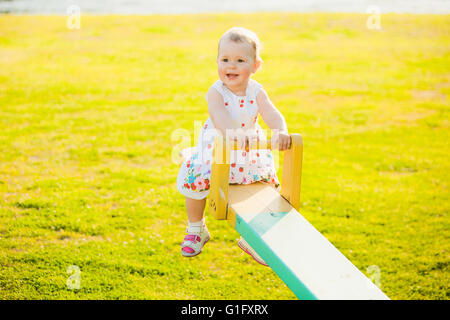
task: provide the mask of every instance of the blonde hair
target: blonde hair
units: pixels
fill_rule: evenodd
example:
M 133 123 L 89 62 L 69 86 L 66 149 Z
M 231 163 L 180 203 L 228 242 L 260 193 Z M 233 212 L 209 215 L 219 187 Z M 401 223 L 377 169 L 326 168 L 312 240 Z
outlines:
M 245 42 L 251 45 L 253 49 L 254 53 L 254 57 L 255 61 L 262 61 L 260 56 L 261 44 L 259 39 L 255 33 L 245 28 L 241 27 L 233 27 L 224 33 L 219 40 L 218 47 L 219 52 L 221 42 L 224 40 L 229 40 L 235 42 Z

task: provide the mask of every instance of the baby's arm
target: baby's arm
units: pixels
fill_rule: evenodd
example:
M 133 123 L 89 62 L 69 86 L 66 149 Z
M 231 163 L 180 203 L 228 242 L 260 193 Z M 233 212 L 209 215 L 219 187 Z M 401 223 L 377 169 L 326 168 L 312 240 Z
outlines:
M 240 124 L 231 118 L 230 114 L 226 110 L 224 106 L 224 101 L 222 96 L 215 88 L 210 88 L 207 95 L 208 105 L 208 109 L 210 117 L 216 129 L 220 130 L 223 136 L 234 140 L 238 142 L 241 149 L 243 149 L 248 143 L 251 137 L 247 137 L 241 130 Z M 229 130 L 228 134 L 229 136 L 227 137 L 227 130 Z
M 272 139 L 273 146 L 279 144 L 279 151 L 285 150 L 290 148 L 290 138 L 289 136 L 286 122 L 283 116 L 276 107 L 272 103 L 264 89 L 260 89 L 256 98 L 260 113 L 264 121 L 272 130 L 276 130 L 276 134 Z
M 211 87 L 207 93 L 208 107 L 209 114 L 212 121 L 216 129 L 220 130 L 224 137 L 226 134 L 226 129 L 238 129 L 239 127 L 238 123 L 232 119 L 227 111 L 225 110 L 223 97 L 216 89 Z

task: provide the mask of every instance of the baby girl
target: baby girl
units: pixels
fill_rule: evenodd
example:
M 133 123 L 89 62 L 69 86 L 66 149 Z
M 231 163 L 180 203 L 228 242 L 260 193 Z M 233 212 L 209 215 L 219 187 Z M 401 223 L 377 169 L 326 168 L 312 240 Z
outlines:
M 192 257 L 201 253 L 203 246 L 211 238 L 205 223 L 204 213 L 209 187 L 214 140 L 217 135 L 210 132 L 217 132 L 225 137 L 230 137 L 230 131 L 239 131 L 245 132 L 244 136 L 240 135 L 235 135 L 241 144 L 251 142 L 255 137 L 260 140 L 266 139 L 262 129 L 257 122 L 259 114 L 273 132 L 272 139 L 272 146 L 282 151 L 290 148 L 290 138 L 285 120 L 282 115 L 272 103 L 261 84 L 250 78 L 260 68 L 262 61 L 259 55 L 260 43 L 256 34 L 249 30 L 241 27 L 234 27 L 223 34 L 219 41 L 217 61 L 219 79 L 210 87 L 206 97 L 208 104 L 209 117 L 203 125 L 195 151 L 184 161 L 180 169 L 177 180 L 178 190 L 185 196 L 185 200 L 188 219 L 187 233 L 181 246 L 181 254 L 186 257 Z M 258 150 L 237 150 L 230 158 L 230 176 L 229 183 L 234 184 L 247 184 L 259 181 L 269 183 L 276 187 L 280 186 L 278 180 L 272 156 L 268 149 Z M 267 265 L 246 242 L 241 238 L 238 243 L 239 247 L 254 258 L 259 263 Z

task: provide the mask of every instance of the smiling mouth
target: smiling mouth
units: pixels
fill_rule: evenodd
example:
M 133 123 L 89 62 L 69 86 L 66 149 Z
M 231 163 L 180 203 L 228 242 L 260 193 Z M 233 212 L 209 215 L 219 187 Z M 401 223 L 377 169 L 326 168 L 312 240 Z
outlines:
M 240 75 L 238 74 L 228 73 L 227 72 L 226 77 L 231 80 L 236 78 Z

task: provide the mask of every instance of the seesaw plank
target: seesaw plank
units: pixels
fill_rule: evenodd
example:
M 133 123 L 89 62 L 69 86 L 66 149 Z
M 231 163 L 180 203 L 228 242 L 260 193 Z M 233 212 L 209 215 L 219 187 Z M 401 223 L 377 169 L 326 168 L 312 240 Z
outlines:
M 256 183 L 248 186 L 230 185 L 229 194 L 229 206 L 227 216 L 230 222 L 235 228 L 269 265 L 294 293 L 300 299 L 389 299 L 386 295 L 356 267 L 277 192 L 276 190 L 269 186 L 261 183 Z

